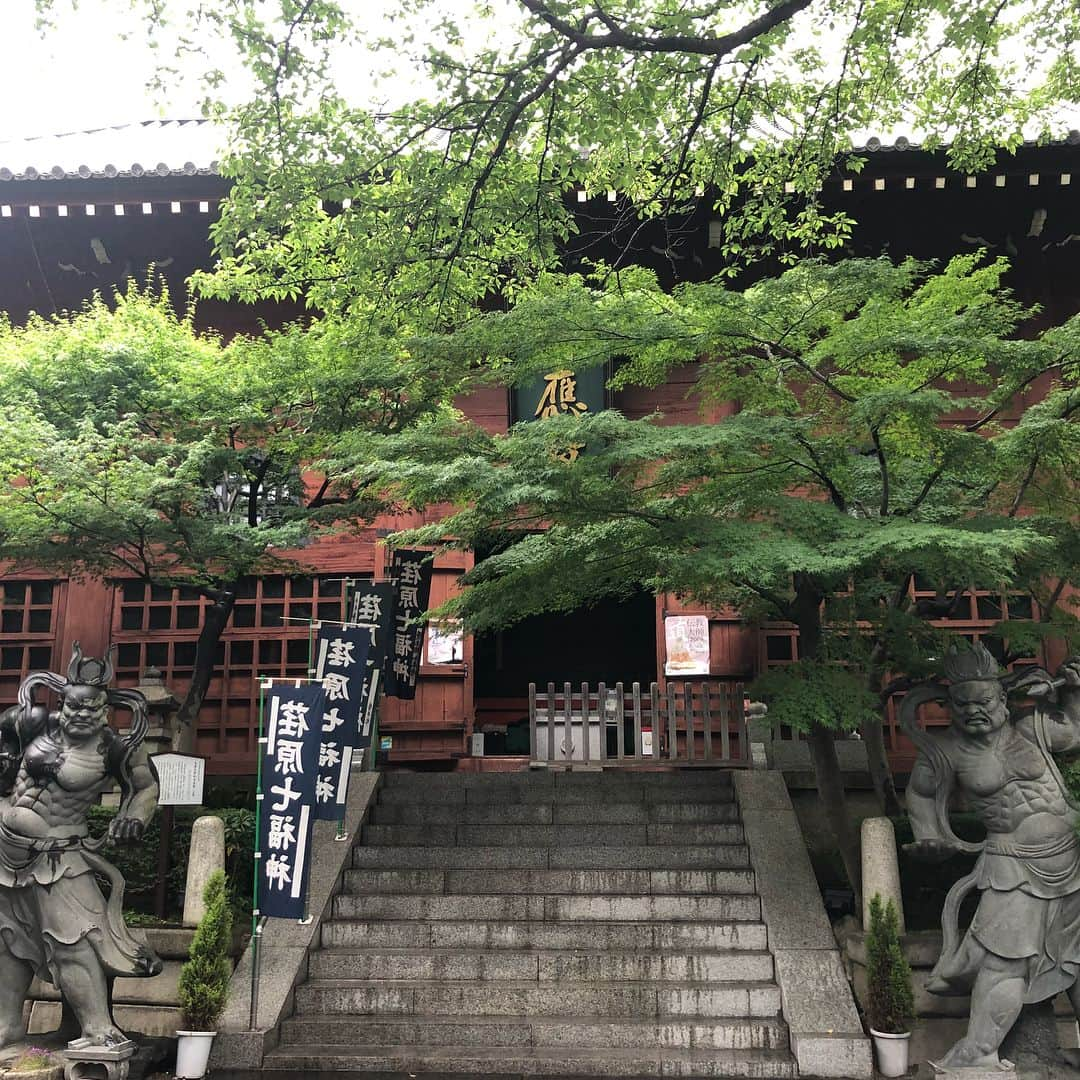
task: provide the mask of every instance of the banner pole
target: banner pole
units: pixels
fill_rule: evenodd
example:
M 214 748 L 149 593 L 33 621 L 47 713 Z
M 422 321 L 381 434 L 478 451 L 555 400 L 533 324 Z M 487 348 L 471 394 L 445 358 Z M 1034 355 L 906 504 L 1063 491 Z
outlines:
M 258 984 L 261 963 L 260 942 L 262 927 L 259 910 L 259 884 L 262 853 L 260 849 L 261 815 L 263 797 L 262 780 L 263 748 L 265 744 L 264 725 L 264 702 L 266 683 L 260 678 L 259 691 L 256 787 L 254 849 L 252 893 L 252 973 L 249 1024 L 249 1030 L 257 1030 Z
M 373 705 L 372 733 L 370 746 L 369 765 L 368 771 L 376 771 L 377 755 L 379 740 L 379 710 L 383 694 L 382 681 L 380 677 L 376 690 L 376 700 Z
M 253 952 L 252 967 L 252 977 L 251 1004 L 249 1022 L 249 1030 L 257 1030 L 257 1024 L 259 993 L 259 981 L 261 973 L 261 951 L 260 946 L 265 920 L 261 918 L 257 922 L 252 937 L 252 948 Z

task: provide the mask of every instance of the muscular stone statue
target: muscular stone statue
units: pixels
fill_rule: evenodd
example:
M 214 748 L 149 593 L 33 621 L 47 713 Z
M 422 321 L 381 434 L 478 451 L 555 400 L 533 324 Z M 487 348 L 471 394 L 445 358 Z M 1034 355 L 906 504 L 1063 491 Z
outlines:
M 111 660 L 84 659 L 76 642 L 67 677 L 45 672 L 30 675 L 19 689 L 18 704 L 0 714 L 0 910 L 0 1047 L 23 1039 L 22 1006 L 34 975 L 56 984 L 81 1027 L 80 1045 L 110 1047 L 127 1041 L 111 1017 L 107 980 L 108 976 L 148 976 L 161 972 L 161 960 L 129 933 L 122 919 L 124 880 L 118 870 L 95 852 L 107 841 L 138 842 L 156 806 L 157 786 L 140 745 L 147 729 L 146 701 L 137 691 L 107 689 L 112 677 Z M 107 837 L 88 838 L 87 811 L 117 781 L 123 797 Z M 108 706 L 126 708 L 133 714 L 130 734 L 121 737 L 108 725 Z M 35 692 L 43 686 L 60 696 L 60 709 L 53 711 L 35 701 Z M 94 875 L 108 879 L 110 898 L 106 901 Z
M 941 859 L 962 850 L 980 854 L 974 870 L 950 889 L 942 916 L 943 952 L 926 987 L 935 994 L 972 994 L 969 1029 L 937 1065 L 949 1068 L 992 1068 L 999 1063 L 998 1049 L 1025 1005 L 1044 1001 L 1064 990 L 1080 1016 L 1080 840 L 1076 831 L 1080 810 L 1072 804 L 1052 753 L 1080 749 L 1080 657 L 1069 658 L 1055 678 L 1040 669 L 1004 678 L 991 654 L 981 644 L 950 648 L 943 667 L 950 684 L 918 687 L 904 698 L 900 722 L 919 749 L 906 796 L 916 842 L 907 851 L 922 858 Z M 982 844 L 961 842 L 950 827 L 947 809 L 954 789 L 960 792 L 988 831 Z M 946 700 L 953 719 L 950 729 L 932 735 L 916 725 L 916 709 L 930 700 Z M 965 896 L 974 889 L 982 891 L 973 922 L 961 938 L 958 928 L 958 910 Z M 1033 710 L 1009 709 L 1007 694 L 1020 691 L 1041 703 Z M 1064 1053 L 1062 1062 L 1077 1067 L 1076 1051 Z

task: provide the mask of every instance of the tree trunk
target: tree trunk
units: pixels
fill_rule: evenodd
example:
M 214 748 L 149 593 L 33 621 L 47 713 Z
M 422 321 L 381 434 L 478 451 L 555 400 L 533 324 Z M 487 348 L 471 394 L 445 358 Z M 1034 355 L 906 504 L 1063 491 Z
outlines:
M 216 650 L 233 610 L 236 594 L 232 587 L 218 590 L 204 590 L 212 602 L 206 609 L 203 625 L 198 638 L 191 682 L 177 714 L 177 731 L 173 749 L 183 752 L 192 753 L 195 746 L 195 729 L 196 721 L 212 677 Z
M 860 731 L 867 755 L 868 768 L 883 815 L 891 817 L 899 816 L 903 811 L 888 760 L 884 737 L 883 720 L 880 716 L 866 721 L 861 727 Z
M 836 841 L 844 868 L 855 895 L 856 910 L 861 912 L 861 857 L 860 842 L 853 828 L 847 805 L 843 778 L 836 750 L 834 732 L 815 723 L 808 734 L 807 739 L 814 768 L 819 797 L 828 823 Z
M 849 880 L 855 895 L 856 909 L 861 911 L 861 855 L 859 841 L 853 829 L 847 805 L 845 787 L 836 749 L 834 731 L 814 723 L 807 736 L 819 797 Z M 799 631 L 799 657 L 804 660 L 816 659 L 820 650 L 822 635 L 821 609 L 824 593 L 811 578 L 798 574 L 794 575 L 795 595 L 793 610 Z
M 875 644 L 870 656 L 866 684 L 868 691 L 882 702 L 879 715 L 862 723 L 860 731 L 866 751 L 869 772 L 881 811 L 886 816 L 895 817 L 903 812 L 888 760 L 884 737 L 884 716 L 887 710 L 888 694 L 882 701 L 885 649 L 880 639 Z M 901 595 L 906 595 L 906 589 L 896 598 L 899 605 Z

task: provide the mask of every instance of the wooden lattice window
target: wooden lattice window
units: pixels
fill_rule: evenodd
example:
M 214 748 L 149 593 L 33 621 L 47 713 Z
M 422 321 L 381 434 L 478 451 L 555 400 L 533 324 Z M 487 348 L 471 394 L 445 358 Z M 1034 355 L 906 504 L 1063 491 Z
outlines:
M 0 703 L 6 705 L 15 702 L 19 684 L 31 671 L 52 669 L 54 640 L 59 619 L 60 582 L 40 579 L 4 581 L 0 586 Z
M 254 768 L 260 677 L 302 678 L 308 675 L 311 632 L 309 620 L 341 621 L 344 617 L 345 592 L 341 577 L 288 577 L 279 575 L 241 580 L 231 620 L 216 649 L 211 683 L 198 720 L 198 747 L 226 771 L 246 772 Z M 113 633 L 117 648 L 117 676 L 125 685 L 135 685 L 146 666 L 158 667 L 175 693 L 183 695 L 193 671 L 204 606 L 210 602 L 191 589 L 148 586 L 140 582 L 119 583 Z
M 952 630 L 956 636 L 972 642 L 981 641 L 1001 662 L 1010 651 L 1009 639 L 990 631 L 1003 621 L 1011 619 L 1033 619 L 1039 617 L 1038 604 L 1030 594 L 1018 592 L 1001 593 L 973 590 L 960 595 L 945 597 L 945 602 L 952 601 L 947 617 L 931 620 L 932 625 Z M 759 636 L 760 646 L 759 665 L 762 670 L 783 667 L 799 660 L 799 636 L 796 628 L 788 623 L 766 624 Z M 896 711 L 897 701 L 894 697 L 888 708 L 886 718 L 886 742 L 891 751 L 903 750 L 906 759 L 913 751 L 898 729 Z M 931 599 L 937 597 L 935 591 L 917 580 L 910 591 L 914 600 Z M 1013 658 L 1008 666 L 1012 669 L 1042 663 L 1042 656 L 1032 655 Z M 947 713 L 941 709 L 928 709 L 926 716 L 927 723 L 947 723 Z M 786 726 L 778 729 L 777 738 L 793 738 L 793 734 Z M 824 612 L 827 619 L 829 609 L 826 603 Z
M 0 588 L 0 632 L 5 636 L 53 636 L 56 620 L 56 608 L 59 590 L 56 582 L 45 580 L 5 581 Z
M 952 602 L 946 617 L 933 621 L 933 625 L 955 630 L 959 635 L 972 642 L 980 641 L 1001 661 L 1011 651 L 1009 639 L 989 632 L 1000 623 L 1012 619 L 1030 620 L 1039 618 L 1038 604 L 1030 594 L 1021 592 L 1000 593 L 988 591 L 971 590 L 958 596 L 952 595 L 945 599 Z M 1042 657 L 1031 655 L 1015 658 L 1010 665 L 1024 666 L 1040 663 Z M 935 591 L 921 587 L 917 581 L 913 593 L 916 600 L 935 598 Z
M 341 578 L 320 578 L 269 576 L 261 578 L 245 578 L 238 583 L 236 600 L 227 635 L 252 630 L 300 628 L 306 633 L 305 620 L 319 619 L 333 621 L 343 618 L 343 591 Z M 119 622 L 114 628 L 119 638 L 147 632 L 186 632 L 196 638 L 202 622 L 202 607 L 209 603 L 195 588 L 149 585 L 139 582 L 123 582 L 120 586 Z

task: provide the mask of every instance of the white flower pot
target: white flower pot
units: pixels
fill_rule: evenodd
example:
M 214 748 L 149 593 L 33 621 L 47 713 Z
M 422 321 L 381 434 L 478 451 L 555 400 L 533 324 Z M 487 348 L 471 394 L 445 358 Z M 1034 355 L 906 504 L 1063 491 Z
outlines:
M 178 1080 L 200 1080 L 205 1076 L 212 1043 L 217 1032 L 177 1031 L 178 1043 L 175 1076 Z
M 880 1032 L 871 1028 L 879 1070 L 882 1076 L 892 1078 L 904 1076 L 908 1072 L 910 1032 L 896 1034 Z

